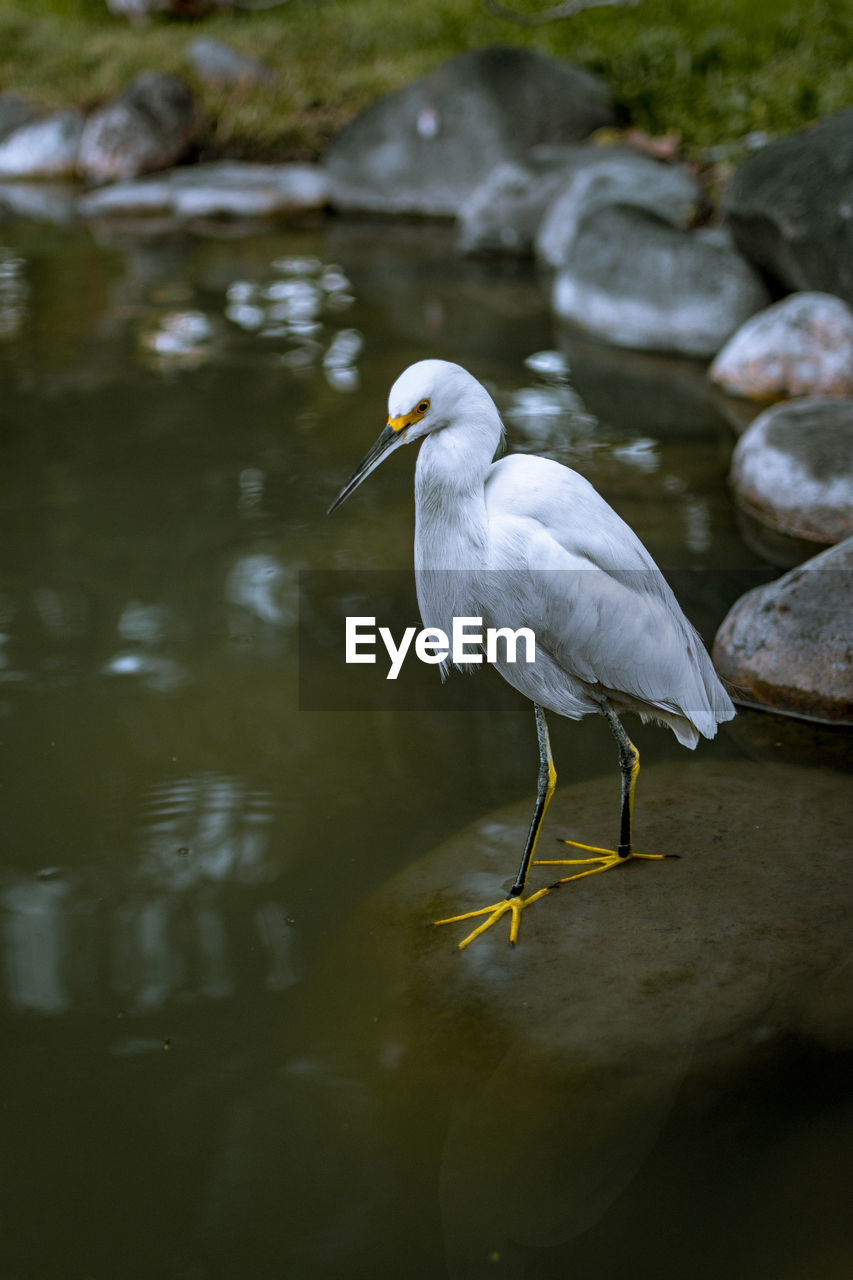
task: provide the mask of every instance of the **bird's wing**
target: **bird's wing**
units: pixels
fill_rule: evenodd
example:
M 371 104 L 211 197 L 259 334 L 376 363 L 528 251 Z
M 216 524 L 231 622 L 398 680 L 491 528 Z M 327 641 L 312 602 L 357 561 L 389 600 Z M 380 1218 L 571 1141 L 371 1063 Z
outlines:
M 704 735 L 712 737 L 719 719 L 728 717 L 730 704 L 697 633 L 684 616 L 668 584 L 635 534 L 584 479 L 564 467 L 541 459 L 519 457 L 517 466 L 512 455 L 492 468 L 486 490 L 491 542 L 491 572 L 486 575 L 484 609 L 503 620 L 496 625 L 531 626 L 538 646 L 565 674 L 604 691 L 624 694 L 631 702 L 686 718 Z
M 604 570 L 620 572 L 650 569 L 659 572 L 652 558 L 638 537 L 584 477 L 557 462 L 535 456 L 515 454 L 506 456 L 491 466 L 485 484 L 485 502 L 490 521 L 507 516 L 514 516 L 532 519 L 570 554 L 584 557 L 593 565 Z

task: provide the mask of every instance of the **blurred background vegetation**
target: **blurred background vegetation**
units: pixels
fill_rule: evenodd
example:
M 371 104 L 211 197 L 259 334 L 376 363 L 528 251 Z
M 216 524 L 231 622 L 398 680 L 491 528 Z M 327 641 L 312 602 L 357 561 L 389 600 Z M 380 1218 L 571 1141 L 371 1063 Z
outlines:
M 194 23 L 157 18 L 136 26 L 110 14 L 103 0 L 0 0 L 0 88 L 20 94 L 37 107 L 52 108 L 75 102 L 89 109 L 122 89 L 137 72 L 147 69 L 177 71 L 193 85 L 208 122 L 202 153 L 248 158 L 281 159 L 315 157 L 358 110 L 381 94 L 401 86 L 456 53 L 494 43 L 514 43 L 571 59 L 604 77 L 625 120 L 653 135 L 677 130 L 687 156 L 699 159 L 711 146 L 736 153 L 744 138 L 756 131 L 774 137 L 794 130 L 853 103 L 853 7 L 848 0 L 642 0 L 633 8 L 595 8 L 569 19 L 529 28 L 489 14 L 480 0 L 293 0 L 266 11 L 223 10 Z M 185 47 L 201 35 L 225 41 L 238 50 L 261 58 L 277 72 L 272 84 L 221 88 L 195 80 L 186 62 Z M 519 13 L 541 13 L 551 0 L 511 0 Z

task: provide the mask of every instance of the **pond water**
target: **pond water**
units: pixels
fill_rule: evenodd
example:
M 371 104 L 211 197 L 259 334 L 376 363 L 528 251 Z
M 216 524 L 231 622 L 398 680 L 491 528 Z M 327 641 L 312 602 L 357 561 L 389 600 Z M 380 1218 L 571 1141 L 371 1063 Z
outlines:
M 0 738 L 3 850 L 0 860 L 0 993 L 3 1009 L 4 1274 L 10 1277 L 369 1277 L 474 1275 L 447 1242 L 438 1189 L 447 1098 L 396 1090 L 394 1121 L 401 1142 L 373 1151 L 364 1097 L 382 1096 L 382 1066 L 330 1081 L 317 1066 L 317 1045 L 353 1035 L 387 973 L 351 956 L 347 1020 L 329 997 L 329 960 L 344 932 L 371 927 L 371 894 L 464 826 L 534 792 L 537 757 L 531 707 L 489 672 L 463 686 L 434 682 L 353 700 L 300 625 L 300 573 L 333 596 L 357 580 L 367 599 L 394 570 L 389 608 L 411 613 L 412 455 L 404 450 L 328 520 L 324 510 L 383 425 L 387 389 L 404 366 L 428 354 L 460 361 L 491 388 L 506 419 L 511 448 L 545 453 L 582 470 L 646 541 L 707 640 L 742 590 L 779 572 L 743 540 L 725 482 L 734 433 L 696 364 L 604 349 L 554 329 L 543 284 L 531 266 L 459 261 L 447 228 L 363 221 L 247 235 L 0 225 Z M 739 1170 L 815 1117 L 815 1160 L 838 1161 L 838 1124 L 852 1125 L 844 1039 L 814 1059 L 804 1104 L 801 1045 L 741 1080 L 735 1098 L 694 1111 L 688 1136 L 671 1131 L 650 1156 L 649 1177 L 696 1185 L 695 1217 L 657 1254 L 653 1229 L 632 1248 L 609 1228 L 614 1208 L 547 1251 L 483 1252 L 484 1274 L 589 1277 L 713 1274 L 738 1250 Z M 746 713 L 699 752 L 725 770 L 787 764 L 839 775 L 851 765 L 847 736 Z M 561 780 L 583 783 L 613 772 L 613 745 L 600 722 L 551 726 Z M 784 1275 L 840 1278 L 853 1262 L 838 1236 Z M 685 755 L 668 732 L 637 729 L 645 765 L 676 767 Z M 691 1258 L 690 1232 L 703 1218 L 703 1196 L 719 1214 L 720 1252 Z M 802 813 L 815 857 L 824 814 Z M 721 1124 L 726 1149 L 708 1166 L 707 1143 Z M 850 802 L 839 783 L 835 815 Z

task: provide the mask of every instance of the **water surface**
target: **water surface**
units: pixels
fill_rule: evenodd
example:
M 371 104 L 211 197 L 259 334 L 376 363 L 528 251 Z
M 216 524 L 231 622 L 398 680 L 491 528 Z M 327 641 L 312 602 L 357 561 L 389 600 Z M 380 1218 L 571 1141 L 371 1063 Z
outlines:
M 442 1104 L 400 1110 L 401 1151 L 369 1155 L 371 1079 L 335 1081 L 312 1053 L 336 1036 L 323 967 L 337 940 L 376 889 L 463 825 L 533 791 L 537 763 L 531 708 L 489 672 L 461 700 L 386 700 L 369 710 L 300 711 L 299 576 L 301 570 L 409 570 L 412 538 L 411 453 L 392 459 L 330 520 L 324 509 L 381 428 L 388 385 L 408 363 L 428 355 L 458 360 L 490 386 L 506 418 L 512 448 L 542 452 L 581 469 L 634 527 L 676 583 L 685 608 L 708 639 L 739 592 L 776 571 L 742 541 L 725 484 L 733 435 L 696 364 L 610 351 L 554 330 L 543 285 L 531 267 L 459 262 L 445 228 L 342 223 L 243 237 L 52 228 L 7 222 L 0 227 L 0 773 L 4 837 L 0 874 L 4 1067 L 6 1274 L 17 1277 L 397 1276 L 436 1277 L 448 1266 L 438 1211 Z M 723 1112 L 727 1146 L 716 1173 L 730 1185 L 722 1234 L 736 1248 L 739 1168 L 767 1154 L 766 1134 L 801 1134 L 833 1159 L 832 1107 L 849 1119 L 850 1096 L 830 1059 L 831 1105 L 809 1130 L 793 1052 L 768 1083 L 757 1071 L 727 1103 L 712 1100 L 698 1150 Z M 788 759 L 805 769 L 849 767 L 846 738 L 745 715 L 701 751 L 737 770 L 744 759 Z M 604 1219 L 560 1251 L 519 1254 L 517 1274 L 611 1277 L 626 1269 Z M 561 779 L 594 779 L 613 768 L 613 746 L 601 722 L 552 726 Z M 363 1203 L 392 1205 L 408 1185 L 409 1212 L 371 1256 L 359 1232 Z M 647 1174 L 707 1182 L 686 1141 L 671 1132 Z M 668 733 L 637 730 L 644 761 L 664 767 L 684 754 Z M 344 1124 L 321 1124 L 324 1089 L 344 1097 Z M 791 1276 L 842 1275 L 836 1244 L 822 1271 L 791 1271 Z M 353 1208 L 331 1219 L 317 1194 Z M 549 358 L 527 359 L 556 349 L 569 361 L 567 375 Z M 371 976 L 361 983 L 368 1017 Z

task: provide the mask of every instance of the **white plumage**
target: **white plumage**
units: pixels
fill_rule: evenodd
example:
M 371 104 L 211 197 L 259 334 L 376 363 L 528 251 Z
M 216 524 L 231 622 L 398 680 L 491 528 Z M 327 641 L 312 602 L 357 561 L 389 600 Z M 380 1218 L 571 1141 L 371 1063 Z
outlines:
M 482 616 L 484 626 L 532 628 L 536 637 L 536 663 L 499 661 L 501 675 L 536 705 L 540 747 L 540 792 L 524 858 L 512 892 L 503 902 L 470 915 L 513 911 L 513 941 L 521 907 L 532 901 L 521 895 L 539 828 L 555 779 L 542 708 L 575 719 L 594 712 L 604 714 L 619 742 L 623 781 L 622 834 L 618 852 L 597 850 L 602 857 L 574 861 L 615 863 L 635 855 L 630 848 L 630 816 L 638 755 L 614 713 L 627 710 L 668 725 L 682 744 L 694 748 L 700 736 L 713 737 L 718 723 L 734 716 L 734 709 L 696 632 L 684 616 L 668 584 L 637 536 L 582 476 L 553 460 L 514 454 L 493 462 L 504 433 L 497 409 L 486 389 L 458 364 L 427 359 L 411 366 L 396 380 L 388 399 L 388 425 L 333 504 L 337 506 L 387 455 L 403 444 L 422 440 L 415 473 L 415 575 L 423 625 L 452 633 L 452 617 Z M 491 917 L 463 945 L 495 921 Z

